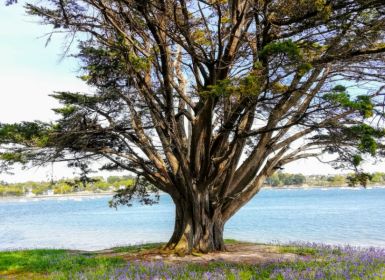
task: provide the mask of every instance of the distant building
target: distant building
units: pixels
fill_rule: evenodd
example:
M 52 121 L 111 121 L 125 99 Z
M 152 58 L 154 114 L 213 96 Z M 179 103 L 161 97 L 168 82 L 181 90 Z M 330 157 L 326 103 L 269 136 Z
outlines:
M 46 190 L 44 194 L 48 196 L 50 196 L 54 195 L 54 191 L 51 189 L 47 190 Z
M 32 188 L 27 188 L 26 193 L 25 191 L 25 196 L 28 197 L 32 197 L 37 196 L 32 192 Z

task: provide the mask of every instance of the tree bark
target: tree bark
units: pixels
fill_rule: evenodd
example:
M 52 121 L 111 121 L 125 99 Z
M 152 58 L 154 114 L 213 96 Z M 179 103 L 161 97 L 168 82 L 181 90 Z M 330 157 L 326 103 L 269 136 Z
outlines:
M 195 252 L 200 253 L 206 253 L 214 251 L 221 251 L 225 250 L 224 242 L 223 238 L 224 222 L 222 218 L 220 210 L 213 207 L 208 200 L 208 195 L 200 192 L 195 194 L 197 200 L 174 199 L 175 206 L 175 222 L 173 234 L 165 248 L 171 250 L 180 255 L 190 254 Z

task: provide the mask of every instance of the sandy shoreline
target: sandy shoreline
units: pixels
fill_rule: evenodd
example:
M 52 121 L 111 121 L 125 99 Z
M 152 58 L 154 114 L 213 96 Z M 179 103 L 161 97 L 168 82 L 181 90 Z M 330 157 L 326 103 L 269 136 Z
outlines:
M 111 196 L 115 194 L 114 192 L 105 192 L 101 193 L 72 193 L 68 194 L 52 195 L 47 195 L 27 196 L 10 196 L 0 197 L 0 201 L 19 200 L 36 200 L 47 199 L 66 198 L 70 199 L 72 198 L 93 197 L 98 197 Z

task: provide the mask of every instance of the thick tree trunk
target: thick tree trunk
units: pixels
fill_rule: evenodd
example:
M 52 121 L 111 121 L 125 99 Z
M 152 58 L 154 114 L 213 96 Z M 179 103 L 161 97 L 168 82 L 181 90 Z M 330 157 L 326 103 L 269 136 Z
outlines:
M 174 231 L 172 236 L 166 247 L 180 255 L 190 254 L 196 252 L 205 253 L 215 251 L 221 251 L 225 250 L 223 237 L 224 223 L 220 211 L 209 206 L 207 198 L 206 200 L 201 193 L 197 195 L 197 200 L 188 201 L 186 200 L 174 200 L 176 208 L 176 213 Z

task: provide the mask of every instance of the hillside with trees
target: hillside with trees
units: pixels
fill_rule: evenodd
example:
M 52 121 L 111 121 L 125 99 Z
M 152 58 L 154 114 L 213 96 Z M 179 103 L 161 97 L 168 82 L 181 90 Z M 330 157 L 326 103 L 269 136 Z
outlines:
M 120 189 L 133 187 L 135 184 L 135 178 L 130 176 L 109 176 L 106 180 L 102 177 L 92 177 L 90 181 L 83 184 L 78 178 L 68 179 L 63 179 L 52 182 L 34 182 L 12 183 L 0 182 L 0 196 L 30 196 L 53 195 L 73 194 L 80 193 L 112 193 L 116 192 Z
M 131 188 L 135 186 L 135 178 L 130 176 L 109 176 L 106 180 L 102 177 L 92 177 L 92 182 L 87 182 L 85 186 L 79 183 L 79 178 L 69 179 L 63 179 L 53 182 L 33 182 L 15 183 L 13 184 L 0 181 L 0 197 L 17 196 L 31 196 L 72 194 L 83 193 L 103 193 L 114 194 L 126 188 Z M 277 188 L 284 187 L 339 187 L 343 186 L 360 187 L 361 183 L 353 185 L 350 179 L 355 174 L 335 175 L 315 175 L 305 176 L 301 174 L 293 174 L 281 172 L 277 172 L 266 180 L 264 186 Z M 366 185 L 378 185 L 385 186 L 385 172 L 376 172 L 369 175 Z
M 301 174 L 294 174 L 279 172 L 277 172 L 274 174 L 265 181 L 265 185 L 273 187 L 280 187 L 289 186 L 304 187 L 302 186 L 311 187 L 339 187 L 346 186 L 355 187 L 379 185 L 385 186 L 385 172 L 376 172 L 368 174 L 367 175 L 365 182 L 356 182 L 356 177 L 354 173 L 347 174 L 331 175 L 313 175 L 305 176 Z

